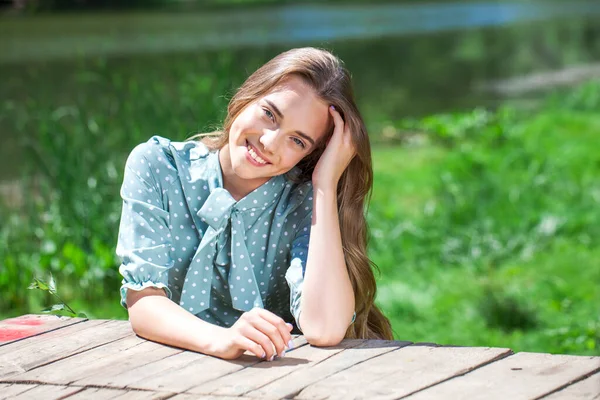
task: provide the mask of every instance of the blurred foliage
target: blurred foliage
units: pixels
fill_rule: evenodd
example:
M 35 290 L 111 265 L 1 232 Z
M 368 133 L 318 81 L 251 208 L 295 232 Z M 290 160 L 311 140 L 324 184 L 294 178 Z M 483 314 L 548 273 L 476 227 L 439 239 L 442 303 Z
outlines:
M 399 121 L 386 140 L 401 143 L 402 148 L 374 151 L 376 184 L 369 219 L 372 233 L 371 256 L 383 270 L 378 300 L 393 319 L 397 335 L 404 339 L 419 338 L 440 343 L 502 346 L 531 351 L 600 354 L 600 258 L 600 207 L 600 154 L 597 150 L 600 121 L 596 111 L 600 108 L 600 80 L 549 97 L 535 112 L 505 106 L 494 112 L 478 109 L 466 113 L 444 114 Z

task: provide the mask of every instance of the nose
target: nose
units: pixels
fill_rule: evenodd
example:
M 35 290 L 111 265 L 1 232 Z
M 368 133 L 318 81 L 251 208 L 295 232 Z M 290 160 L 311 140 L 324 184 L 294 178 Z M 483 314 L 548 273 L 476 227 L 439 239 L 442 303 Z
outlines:
M 279 138 L 279 130 L 273 130 L 265 129 L 259 140 L 263 146 L 266 152 L 273 153 L 277 147 L 277 143 Z

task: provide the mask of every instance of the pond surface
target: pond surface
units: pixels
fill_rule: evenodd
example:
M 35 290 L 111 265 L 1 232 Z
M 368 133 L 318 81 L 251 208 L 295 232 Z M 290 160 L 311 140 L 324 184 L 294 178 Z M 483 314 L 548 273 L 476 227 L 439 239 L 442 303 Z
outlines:
M 229 64 L 231 77 L 251 72 L 258 58 L 263 62 L 284 49 L 308 45 L 327 47 L 340 56 L 353 74 L 360 107 L 371 130 L 376 131 L 404 117 L 444 111 L 459 110 L 479 105 L 494 106 L 506 96 L 502 92 L 481 90 L 496 80 L 593 64 L 600 61 L 600 1 L 562 2 L 533 1 L 525 3 L 484 2 L 329 6 L 288 6 L 214 12 L 127 13 L 75 14 L 23 17 L 4 17 L 0 26 L 0 73 L 8 78 L 0 87 L 3 110 L 0 126 L 3 144 L 0 150 L 0 180 L 18 177 L 23 157 L 18 144 L 31 130 L 10 111 L 31 100 L 62 107 L 76 101 L 78 88 L 69 81 L 86 60 L 98 60 L 116 69 L 137 63 L 164 68 L 173 59 L 193 67 L 195 60 L 205 54 L 227 53 L 235 62 Z M 198 121 L 196 125 L 203 126 L 208 121 Z

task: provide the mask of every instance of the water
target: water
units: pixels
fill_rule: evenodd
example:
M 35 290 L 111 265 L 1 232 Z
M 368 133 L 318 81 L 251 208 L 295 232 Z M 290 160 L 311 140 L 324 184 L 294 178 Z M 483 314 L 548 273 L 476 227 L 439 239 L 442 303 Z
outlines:
M 28 20 L 7 20 L 1 29 L 0 47 L 6 50 L 0 55 L 0 63 L 67 58 L 82 55 L 127 55 L 151 52 L 184 51 L 276 45 L 299 45 L 308 42 L 359 40 L 482 28 L 553 20 L 559 18 L 600 16 L 600 3 L 591 1 L 577 2 L 490 3 L 396 4 L 331 6 L 323 5 L 294 5 L 255 10 L 210 12 L 189 14 L 108 14 L 59 17 L 39 17 Z
M 43 97 L 55 97 L 58 109 L 63 99 L 75 99 L 77 88 L 62 84 L 85 59 L 106 59 L 116 66 L 147 60 L 152 65 L 174 58 L 193 60 L 204 52 L 230 52 L 238 62 L 238 71 L 247 72 L 252 67 L 244 63 L 249 54 L 258 54 L 266 60 L 278 52 L 290 47 L 313 45 L 329 48 L 343 59 L 353 74 L 359 105 L 371 130 L 376 131 L 403 117 L 468 108 L 478 105 L 493 106 L 504 99 L 504 93 L 481 90 L 494 81 L 546 71 L 566 70 L 600 62 L 600 2 L 594 1 L 556 3 L 541 1 L 514 3 L 481 2 L 477 3 L 408 4 L 328 6 L 286 6 L 224 12 L 149 13 L 64 15 L 4 18 L 0 24 L 0 72 L 6 79 L 0 87 L 0 101 L 13 104 Z M 21 131 L 9 111 L 0 122 L 2 145 L 0 149 L 0 181 L 18 177 L 23 158 L 17 142 L 29 133 Z M 529 93 L 519 93 L 520 98 L 528 97 Z

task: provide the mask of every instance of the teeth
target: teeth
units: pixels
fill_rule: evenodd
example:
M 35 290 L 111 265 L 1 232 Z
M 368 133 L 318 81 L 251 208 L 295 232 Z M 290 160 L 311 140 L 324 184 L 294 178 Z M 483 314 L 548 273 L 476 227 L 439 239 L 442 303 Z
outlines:
M 266 164 L 267 162 L 257 155 L 255 151 L 249 146 L 247 147 L 248 151 L 252 158 L 261 164 Z

